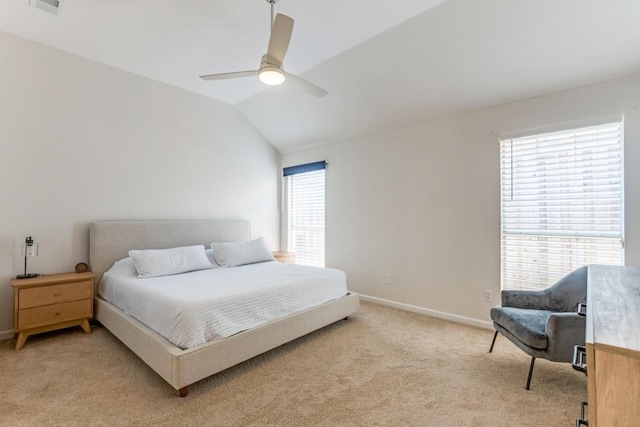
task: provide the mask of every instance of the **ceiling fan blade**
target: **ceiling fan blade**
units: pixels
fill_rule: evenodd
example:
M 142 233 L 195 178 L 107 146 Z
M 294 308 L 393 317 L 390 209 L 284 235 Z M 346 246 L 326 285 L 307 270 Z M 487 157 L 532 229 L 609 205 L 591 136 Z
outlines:
M 258 76 L 258 70 L 253 70 L 249 71 L 245 71 L 233 72 L 213 74 L 205 75 L 201 75 L 200 78 L 207 81 L 214 80 L 218 80 L 238 78 L 254 76 Z
M 302 78 L 292 74 L 286 73 L 287 80 L 296 85 L 300 89 L 305 92 L 320 98 L 328 94 L 328 91 Z
M 294 23 L 294 19 L 282 14 L 277 14 L 272 26 L 267 55 L 268 57 L 268 61 L 274 65 L 281 66 L 288 48 L 290 41 Z

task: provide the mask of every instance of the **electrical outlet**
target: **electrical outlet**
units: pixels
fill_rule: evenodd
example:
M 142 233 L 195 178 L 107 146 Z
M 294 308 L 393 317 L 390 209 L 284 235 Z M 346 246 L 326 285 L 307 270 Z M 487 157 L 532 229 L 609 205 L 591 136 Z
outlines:
M 393 285 L 393 275 L 391 274 L 385 274 L 385 284 L 391 286 Z
M 493 300 L 493 295 L 492 290 L 485 290 L 484 293 L 484 301 L 487 302 L 492 302 Z

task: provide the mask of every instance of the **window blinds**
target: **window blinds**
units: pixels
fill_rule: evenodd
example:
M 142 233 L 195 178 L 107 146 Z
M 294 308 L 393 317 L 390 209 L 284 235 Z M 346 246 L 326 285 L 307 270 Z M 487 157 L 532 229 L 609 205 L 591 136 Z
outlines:
M 545 289 L 574 269 L 587 264 L 623 265 L 623 169 L 622 122 L 504 140 L 500 141 L 501 185 L 501 280 L 503 289 Z
M 324 267 L 325 225 L 325 161 L 312 164 L 289 168 L 285 168 L 284 172 L 287 182 L 288 242 L 288 250 L 295 252 L 297 264 Z

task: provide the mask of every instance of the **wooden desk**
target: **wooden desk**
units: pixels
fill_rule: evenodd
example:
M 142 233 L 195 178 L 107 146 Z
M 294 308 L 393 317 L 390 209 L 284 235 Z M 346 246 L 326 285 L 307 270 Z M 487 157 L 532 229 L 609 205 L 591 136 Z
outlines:
M 587 299 L 586 347 L 588 379 L 588 419 L 590 427 L 640 426 L 640 268 L 632 267 L 617 267 L 594 265 L 589 267 Z

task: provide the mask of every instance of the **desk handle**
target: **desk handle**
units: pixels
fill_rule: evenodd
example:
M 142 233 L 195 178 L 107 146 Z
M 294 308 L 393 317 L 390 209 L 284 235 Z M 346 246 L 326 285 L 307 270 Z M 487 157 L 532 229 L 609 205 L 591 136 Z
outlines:
M 586 316 L 587 306 L 587 304 L 585 303 L 579 303 L 577 307 L 577 313 L 581 316 Z
M 574 352 L 572 366 L 574 369 L 587 374 L 586 355 L 586 350 L 585 346 L 576 345 L 574 348 Z
M 588 406 L 588 402 L 584 401 L 582 401 L 580 406 L 581 406 L 580 414 L 580 419 L 585 420 L 586 418 L 586 407 Z M 587 423 L 588 425 L 588 422 Z
M 585 419 L 586 408 L 588 405 L 588 403 L 584 401 L 581 402 L 580 418 L 576 419 L 576 423 L 575 426 L 577 427 L 584 426 L 588 426 L 588 420 Z

